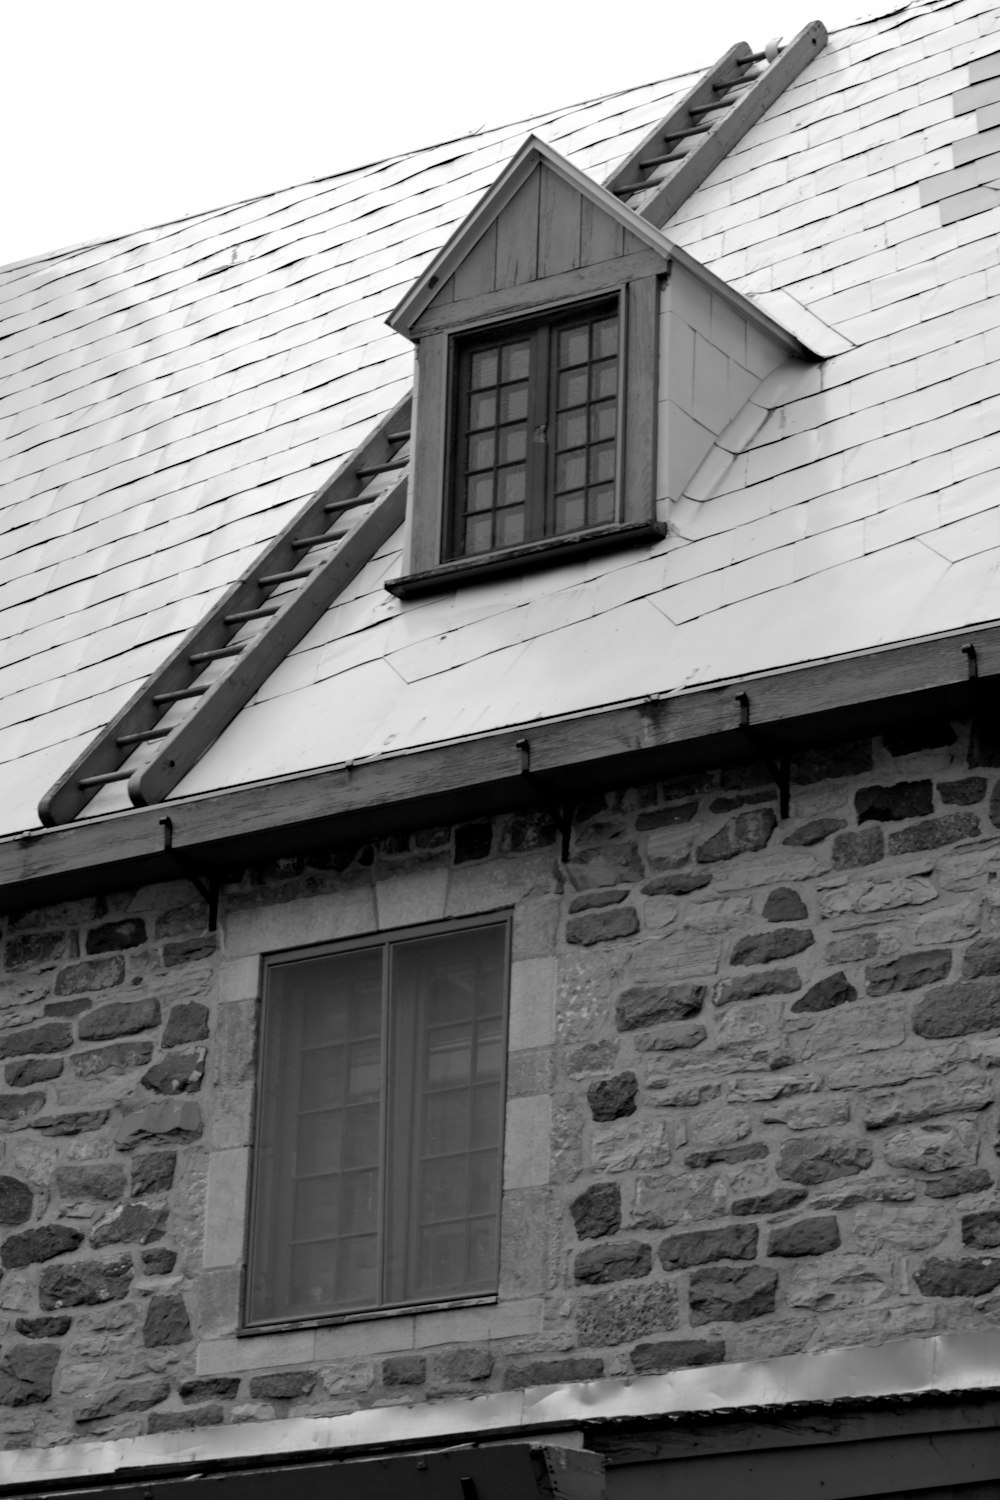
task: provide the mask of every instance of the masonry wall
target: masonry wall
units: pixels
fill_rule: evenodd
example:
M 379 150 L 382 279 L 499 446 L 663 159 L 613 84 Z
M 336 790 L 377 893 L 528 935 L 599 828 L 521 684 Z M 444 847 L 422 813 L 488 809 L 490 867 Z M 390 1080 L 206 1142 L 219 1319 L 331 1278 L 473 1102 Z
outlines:
M 996 770 L 970 765 L 965 729 L 941 724 L 886 742 L 844 745 L 798 759 L 787 822 L 763 767 L 743 766 L 610 793 L 578 809 L 570 861 L 562 865 L 554 829 L 543 815 L 514 814 L 246 871 L 226 889 L 219 935 L 206 933 L 201 900 L 181 882 L 6 918 L 3 926 L 0 1124 L 0 1432 L 6 1445 L 93 1439 L 676 1368 L 981 1327 L 1000 1312 L 996 1064 L 1000 1059 L 1000 790 Z M 260 951 L 503 907 L 515 910 L 500 1297 L 495 1304 L 237 1339 Z

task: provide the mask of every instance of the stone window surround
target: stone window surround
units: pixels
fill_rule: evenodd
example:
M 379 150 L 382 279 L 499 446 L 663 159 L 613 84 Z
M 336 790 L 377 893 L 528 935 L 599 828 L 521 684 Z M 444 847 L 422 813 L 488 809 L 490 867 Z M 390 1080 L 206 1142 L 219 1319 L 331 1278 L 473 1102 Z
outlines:
M 252 1081 L 215 1092 L 207 1172 L 203 1256 L 204 1278 L 215 1285 L 206 1296 L 205 1334 L 198 1348 L 198 1374 L 210 1374 L 457 1343 L 534 1334 L 541 1327 L 544 1266 L 526 1265 L 510 1220 L 511 1193 L 548 1186 L 550 1175 L 551 1098 L 548 1092 L 512 1097 L 509 1083 L 505 1119 L 499 1294 L 476 1304 L 416 1312 L 390 1310 L 283 1331 L 240 1331 L 240 1296 L 248 1205 L 250 1153 L 255 1085 Z M 470 872 L 468 899 L 456 899 L 448 885 L 460 872 L 434 868 L 389 876 L 368 887 L 233 913 L 226 918 L 219 974 L 219 1006 L 237 1007 L 240 1024 L 257 1032 L 263 954 L 463 916 L 510 912 L 512 918 L 507 1068 L 512 1072 L 520 1055 L 551 1049 L 555 1038 L 556 961 L 551 951 L 541 956 L 531 902 L 518 901 L 531 888 L 535 862 L 530 856 L 505 862 L 505 878 L 483 881 Z

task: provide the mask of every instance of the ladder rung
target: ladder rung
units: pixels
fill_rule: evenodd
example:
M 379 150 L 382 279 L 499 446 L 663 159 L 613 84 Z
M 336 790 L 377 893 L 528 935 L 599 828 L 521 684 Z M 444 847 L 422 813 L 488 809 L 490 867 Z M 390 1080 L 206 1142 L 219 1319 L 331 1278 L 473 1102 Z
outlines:
M 282 583 L 310 576 L 314 569 L 310 567 L 289 570 L 273 574 L 260 576 L 257 580 L 258 585 L 262 587 L 270 587 Z
M 199 664 L 238 655 L 244 650 L 245 642 L 234 645 L 190 654 L 188 660 L 193 664 Z
M 700 125 L 690 127 L 685 129 L 664 134 L 663 138 L 665 142 L 677 140 L 682 140 L 690 136 L 708 133 L 713 127 L 712 125 Z
M 166 737 L 171 731 L 170 727 L 156 728 L 144 731 L 126 734 L 117 737 L 116 742 L 120 747 L 133 746 L 148 741 Z
M 391 444 L 395 445 L 403 442 L 409 440 L 411 435 L 409 431 L 391 433 L 387 434 L 387 441 Z
M 615 195 L 624 196 L 637 192 L 643 191 L 655 185 L 651 179 L 647 179 L 622 185 L 614 189 Z
M 79 788 L 97 787 L 129 779 L 132 774 L 132 770 L 119 770 L 112 772 L 97 774 L 81 779 L 78 783 Z
M 409 459 L 395 459 L 377 465 L 356 469 L 355 474 L 358 479 L 369 479 L 382 473 L 407 467 Z
M 719 100 L 708 105 L 691 107 L 688 112 L 693 117 L 700 118 L 707 114 L 716 112 L 729 107 L 729 101 L 723 100 Z
M 292 546 L 296 549 L 307 549 L 332 542 L 340 538 L 329 532 L 327 533 L 293 539 Z
M 754 82 L 758 75 L 750 73 L 745 73 L 712 85 L 713 91 L 720 93 L 732 90 L 739 87 L 743 87 L 750 83 Z
M 259 608 L 237 612 L 224 616 L 224 624 L 228 625 L 245 623 L 254 619 L 273 616 L 279 612 L 280 605 L 267 605 Z
M 208 684 L 155 694 L 152 701 L 157 705 L 181 701 L 185 699 L 202 695 L 208 691 Z
M 666 154 L 651 158 L 644 159 L 639 162 L 639 167 L 645 169 L 650 169 L 660 165 L 684 160 L 687 153 L 674 151 Z
M 349 499 L 331 502 L 324 505 L 324 512 L 329 513 L 343 512 L 352 508 L 374 503 L 372 497 L 354 497 Z

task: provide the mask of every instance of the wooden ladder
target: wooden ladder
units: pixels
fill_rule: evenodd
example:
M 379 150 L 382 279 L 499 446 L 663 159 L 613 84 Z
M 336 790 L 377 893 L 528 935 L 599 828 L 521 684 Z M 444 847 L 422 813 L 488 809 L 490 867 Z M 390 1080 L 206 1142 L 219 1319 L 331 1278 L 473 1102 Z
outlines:
M 774 42 L 762 52 L 752 52 L 746 42 L 733 45 L 654 128 L 607 180 L 606 187 L 647 221 L 661 228 L 783 91 L 825 45 L 827 34 L 822 22 L 815 21 L 804 27 L 784 49 Z
M 200 621 L 46 794 L 38 810 L 44 826 L 71 822 L 105 786 L 127 781 L 129 797 L 136 806 L 163 801 L 254 693 L 404 519 L 412 397 L 406 396 Z

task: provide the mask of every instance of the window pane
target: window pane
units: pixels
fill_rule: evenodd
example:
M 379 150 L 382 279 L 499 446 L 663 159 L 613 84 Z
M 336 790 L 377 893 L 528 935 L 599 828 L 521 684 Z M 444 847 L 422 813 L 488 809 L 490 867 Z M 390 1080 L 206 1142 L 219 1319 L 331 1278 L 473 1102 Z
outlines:
M 590 435 L 591 441 L 596 441 L 614 438 L 616 431 L 616 405 L 613 401 L 594 405 L 591 409 L 591 428 Z
M 497 519 L 497 546 L 504 547 L 517 545 L 524 540 L 524 512 L 522 508 L 518 508 L 499 512 Z
M 592 357 L 597 359 L 618 354 L 618 320 L 615 316 L 596 322 L 593 328 L 593 344 Z
M 590 449 L 589 460 L 589 481 L 593 484 L 613 480 L 615 468 L 615 449 L 614 444 L 606 444 Z
M 475 430 L 494 426 L 496 418 L 496 397 L 493 391 L 481 394 L 473 394 L 470 399 L 469 406 L 469 430 Z
M 472 389 L 476 390 L 495 385 L 497 380 L 498 358 L 496 349 L 490 349 L 477 352 L 472 355 L 470 384 Z
M 588 397 L 588 378 L 587 367 L 580 369 L 568 371 L 560 374 L 558 384 L 558 405 L 560 410 L 570 407 L 584 404 Z
M 558 334 L 558 357 L 560 367 L 583 364 L 587 362 L 589 354 L 589 325 L 565 329 Z
M 557 455 L 555 479 L 557 492 L 580 487 L 586 483 L 586 467 L 587 453 L 584 448 L 567 453 Z
M 504 382 L 527 379 L 529 375 L 530 355 L 530 347 L 527 341 L 507 346 L 502 350 L 501 378 Z
M 464 538 L 465 542 L 464 551 L 469 555 L 490 551 L 492 547 L 492 513 L 481 516 L 471 517 L 466 521 Z
M 586 522 L 586 500 L 585 493 L 581 491 L 557 497 L 555 507 L 555 530 L 557 534 L 582 529 Z
M 470 477 L 466 483 L 466 499 L 467 511 L 474 512 L 491 509 L 493 502 L 493 474 L 489 473 Z
M 522 425 L 501 428 L 499 432 L 499 459 L 500 463 L 516 462 L 523 459 L 526 453 L 526 427 Z
M 495 440 L 493 432 L 471 435 L 468 444 L 468 468 L 474 470 L 490 468 L 495 464 Z
M 526 384 L 500 388 L 500 421 L 505 423 L 522 420 L 527 416 L 527 410 L 528 388 Z
M 587 411 L 581 408 L 560 414 L 557 423 L 557 448 L 562 449 L 581 446 L 587 442 Z
M 499 471 L 498 477 L 498 487 L 497 501 L 498 505 L 506 505 L 522 503 L 525 497 L 526 475 L 523 465 Z
M 597 525 L 611 524 L 615 519 L 615 494 L 613 485 L 608 485 L 593 489 L 590 493 L 590 524 Z
M 615 360 L 592 366 L 592 380 L 591 399 L 596 400 L 614 396 L 617 392 L 617 365 Z

